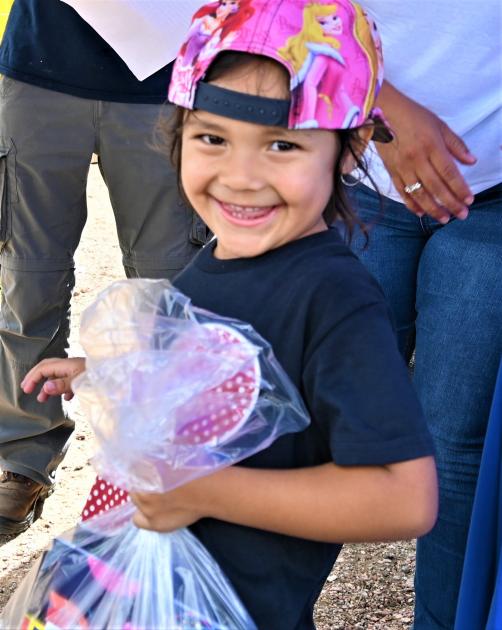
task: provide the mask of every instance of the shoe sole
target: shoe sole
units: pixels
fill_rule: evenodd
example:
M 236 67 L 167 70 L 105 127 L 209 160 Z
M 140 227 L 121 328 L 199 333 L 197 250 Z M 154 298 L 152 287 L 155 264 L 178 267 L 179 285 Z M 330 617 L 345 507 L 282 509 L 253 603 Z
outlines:
M 0 536 L 7 535 L 11 536 L 20 534 L 27 530 L 42 514 L 45 499 L 54 492 L 54 487 L 52 486 L 42 490 L 36 500 L 31 511 L 28 514 L 22 521 L 17 521 L 0 516 Z

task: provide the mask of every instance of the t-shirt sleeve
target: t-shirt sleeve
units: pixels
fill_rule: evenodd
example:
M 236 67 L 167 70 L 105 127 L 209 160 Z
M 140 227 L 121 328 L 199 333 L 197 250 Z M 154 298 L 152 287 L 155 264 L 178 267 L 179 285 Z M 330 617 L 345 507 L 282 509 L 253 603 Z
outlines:
M 433 454 L 433 446 L 418 399 L 411 382 L 406 365 L 399 352 L 387 305 L 383 299 L 360 306 L 348 313 L 333 326 L 325 330 L 320 325 L 317 337 L 306 353 L 303 377 L 304 394 L 313 422 L 317 423 L 328 440 L 334 463 L 341 465 L 382 465 L 416 458 Z

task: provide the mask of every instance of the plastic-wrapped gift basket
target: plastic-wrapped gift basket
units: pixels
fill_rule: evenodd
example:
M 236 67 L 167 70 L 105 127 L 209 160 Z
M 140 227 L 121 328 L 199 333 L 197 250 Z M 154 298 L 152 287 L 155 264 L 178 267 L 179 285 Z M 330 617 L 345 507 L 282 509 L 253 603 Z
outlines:
M 240 461 L 269 446 L 281 434 L 303 430 L 310 422 L 300 396 L 273 356 L 270 345 L 246 323 L 227 319 L 192 306 L 187 298 L 164 280 L 123 280 L 104 290 L 82 316 L 81 342 L 87 354 L 86 370 L 72 385 L 96 436 L 97 452 L 93 460 L 103 488 L 120 487 L 121 501 L 94 499 L 90 508 L 98 514 L 55 540 L 12 597 L 0 620 L 0 629 L 47 630 L 65 629 L 162 630 L 203 629 L 250 630 L 256 627 L 220 568 L 195 536 L 186 528 L 168 534 L 138 529 L 131 521 L 135 508 L 125 499 L 128 491 L 161 493 Z

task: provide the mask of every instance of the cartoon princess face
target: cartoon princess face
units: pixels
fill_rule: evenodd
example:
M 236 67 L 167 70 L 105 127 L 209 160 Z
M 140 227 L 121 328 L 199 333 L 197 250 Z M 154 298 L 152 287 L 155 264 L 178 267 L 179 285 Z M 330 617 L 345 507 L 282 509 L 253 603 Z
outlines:
M 321 26 L 324 35 L 330 36 L 334 36 L 342 34 L 343 28 L 343 24 L 342 20 L 339 16 L 335 14 L 325 15 L 317 16 L 316 19 L 317 23 Z
M 216 10 L 216 19 L 220 20 L 226 19 L 230 15 L 237 12 L 239 8 L 239 0 L 221 0 Z

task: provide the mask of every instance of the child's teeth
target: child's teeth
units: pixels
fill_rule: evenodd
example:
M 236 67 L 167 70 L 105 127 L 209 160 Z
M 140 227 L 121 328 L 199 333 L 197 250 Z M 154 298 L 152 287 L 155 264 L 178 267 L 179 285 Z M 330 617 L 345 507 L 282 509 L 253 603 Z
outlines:
M 235 206 L 231 205 L 230 207 L 234 212 L 238 213 L 253 212 L 257 212 L 262 210 L 262 208 L 254 207 L 249 207 Z
M 250 207 L 236 206 L 232 204 L 228 204 L 227 207 L 236 218 L 242 219 L 249 215 L 264 214 L 270 210 L 270 207 Z

